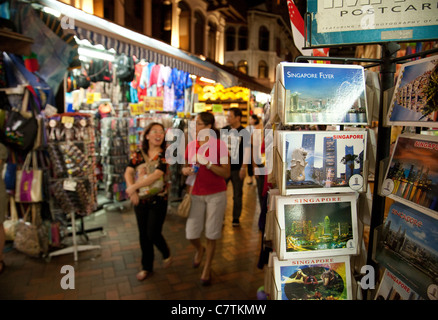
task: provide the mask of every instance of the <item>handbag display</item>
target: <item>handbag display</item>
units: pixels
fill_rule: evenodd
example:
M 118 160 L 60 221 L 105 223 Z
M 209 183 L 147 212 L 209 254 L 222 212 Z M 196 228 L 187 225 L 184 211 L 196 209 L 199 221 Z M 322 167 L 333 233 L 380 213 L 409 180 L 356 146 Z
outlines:
M 15 201 L 20 203 L 21 202 L 39 202 L 43 201 L 42 183 L 43 181 L 43 171 L 40 169 L 38 169 L 37 160 L 35 151 L 30 151 L 27 155 L 23 165 L 22 169 L 17 171 L 15 194 Z M 30 163 L 30 162 L 32 162 L 32 168 Z

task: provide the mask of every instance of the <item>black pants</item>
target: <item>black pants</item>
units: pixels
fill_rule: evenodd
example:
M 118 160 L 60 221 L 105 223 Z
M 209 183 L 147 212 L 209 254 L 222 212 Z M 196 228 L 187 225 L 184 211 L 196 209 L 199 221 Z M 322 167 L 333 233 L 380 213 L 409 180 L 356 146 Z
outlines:
M 231 170 L 231 172 L 230 176 L 227 180 L 227 184 L 231 179 L 233 190 L 233 220 L 237 220 L 240 218 L 242 210 L 243 185 L 243 180 L 240 179 L 240 171 L 238 170 Z
M 153 271 L 154 253 L 154 244 L 161 253 L 164 259 L 166 259 L 171 255 L 167 244 L 162 234 L 162 228 L 167 212 L 167 200 L 162 197 L 153 197 L 153 200 L 145 201 L 141 201 L 134 209 L 136 215 L 139 233 L 139 237 L 142 254 L 141 265 L 142 263 L 142 269 L 150 272 Z

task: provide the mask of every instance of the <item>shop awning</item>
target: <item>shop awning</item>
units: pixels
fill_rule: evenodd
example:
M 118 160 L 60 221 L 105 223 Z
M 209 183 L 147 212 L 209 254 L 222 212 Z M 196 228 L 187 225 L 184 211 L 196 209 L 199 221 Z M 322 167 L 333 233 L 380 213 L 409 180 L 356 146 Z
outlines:
M 61 14 L 61 19 L 66 25 L 75 27 L 71 31 L 80 39 L 87 39 L 93 44 L 100 44 L 108 49 L 113 48 L 119 54 L 124 53 L 128 55 L 134 55 L 138 58 L 186 71 L 192 74 L 212 79 L 222 84 L 226 87 L 234 86 L 238 84 L 237 78 L 212 64 L 197 57 L 160 41 L 146 36 L 85 12 L 76 8 L 58 1 L 52 0 L 37 0 L 42 5 L 57 11 Z

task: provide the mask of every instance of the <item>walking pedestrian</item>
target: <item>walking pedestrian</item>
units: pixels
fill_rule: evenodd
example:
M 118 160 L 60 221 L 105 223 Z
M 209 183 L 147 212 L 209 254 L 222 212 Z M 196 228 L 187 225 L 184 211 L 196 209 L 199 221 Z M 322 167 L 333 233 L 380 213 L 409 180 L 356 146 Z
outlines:
M 226 192 L 227 188 L 225 180 L 230 175 L 230 164 L 227 147 L 225 143 L 219 139 L 219 133 L 215 126 L 215 120 L 214 115 L 208 112 L 201 112 L 196 117 L 196 139 L 188 143 L 185 153 L 185 158 L 187 163 L 182 169 L 182 173 L 187 176 L 195 179 L 192 189 L 192 199 L 190 212 L 186 224 L 186 237 L 196 249 L 196 251 L 193 261 L 193 267 L 196 268 L 200 266 L 205 252 L 206 259 L 200 280 L 202 285 L 207 285 L 211 284 L 211 268 L 216 246 L 216 241 L 222 237 L 222 231 L 223 221 L 227 203 L 227 196 Z M 201 235 L 204 230 L 206 241 L 206 247 L 202 246 Z
M 161 123 L 153 122 L 145 130 L 143 134 L 143 141 L 140 149 L 135 152 L 125 172 L 125 179 L 127 186 L 126 192 L 132 204 L 133 204 L 138 226 L 140 245 L 142 253 L 141 263 L 142 267 L 141 271 L 137 273 L 137 278 L 140 282 L 151 275 L 153 271 L 154 257 L 154 244 L 162 254 L 164 267 L 169 267 L 172 261 L 169 248 L 165 239 L 162 233 L 162 227 L 166 217 L 168 200 L 167 199 L 167 183 L 168 167 L 165 157 L 165 128 Z

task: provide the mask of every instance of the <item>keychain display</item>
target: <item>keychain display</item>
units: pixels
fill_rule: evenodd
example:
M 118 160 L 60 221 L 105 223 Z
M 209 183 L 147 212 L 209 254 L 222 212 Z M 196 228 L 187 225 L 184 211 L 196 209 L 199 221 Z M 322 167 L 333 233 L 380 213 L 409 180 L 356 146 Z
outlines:
M 48 151 L 52 165 L 51 169 L 50 190 L 53 199 L 52 204 L 54 211 L 60 210 L 65 213 L 74 213 L 85 216 L 91 214 L 97 207 L 97 180 L 95 176 L 96 159 L 95 158 L 95 146 L 94 121 L 92 116 L 88 114 L 74 113 L 64 113 L 55 115 L 46 119 L 45 127 L 48 139 Z
M 126 184 L 124 178 L 124 173 L 129 161 L 129 156 L 130 152 L 129 147 L 129 132 L 128 128 L 132 119 L 126 118 L 108 117 L 101 119 L 101 150 L 100 155 L 103 168 L 103 178 L 105 194 L 106 198 L 116 201 L 122 201 L 128 199 L 125 192 L 126 188 Z

